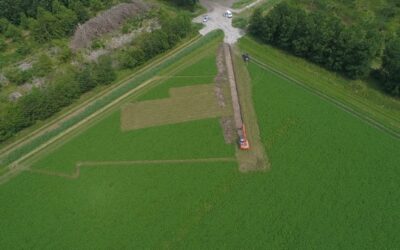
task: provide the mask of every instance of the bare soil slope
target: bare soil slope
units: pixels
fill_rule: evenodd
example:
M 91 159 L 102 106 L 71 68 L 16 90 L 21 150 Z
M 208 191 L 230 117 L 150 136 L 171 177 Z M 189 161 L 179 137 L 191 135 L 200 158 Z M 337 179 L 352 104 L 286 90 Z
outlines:
M 119 4 L 89 20 L 85 23 L 77 27 L 70 45 L 73 50 L 88 47 L 91 43 L 92 40 L 102 35 L 114 30 L 118 28 L 123 24 L 125 20 L 140 13 L 147 12 L 150 8 L 150 6 L 140 0 L 132 0 L 132 3 L 123 3 Z

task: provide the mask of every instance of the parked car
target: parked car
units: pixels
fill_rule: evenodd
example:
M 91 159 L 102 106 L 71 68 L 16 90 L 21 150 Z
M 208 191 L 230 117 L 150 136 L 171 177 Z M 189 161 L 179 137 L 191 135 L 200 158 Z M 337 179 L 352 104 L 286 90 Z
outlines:
M 229 10 L 227 10 L 224 14 L 224 16 L 228 18 L 232 18 L 232 16 L 233 16 L 231 11 Z
M 209 20 L 209 16 L 207 15 L 206 14 L 203 18 L 203 22 L 207 22 Z

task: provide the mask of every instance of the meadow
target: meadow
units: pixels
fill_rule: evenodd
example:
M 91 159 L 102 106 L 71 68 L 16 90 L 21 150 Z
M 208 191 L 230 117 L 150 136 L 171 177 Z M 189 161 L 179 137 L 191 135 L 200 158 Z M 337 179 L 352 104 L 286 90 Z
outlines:
M 237 163 L 205 163 L 117 166 L 82 167 L 80 178 L 74 180 L 26 172 L 0 187 L 0 219 L 3 231 L 0 235 L 0 245 L 8 249 L 19 248 L 63 248 L 86 249 L 90 248 L 235 249 L 383 249 L 394 249 L 400 246 L 397 234 L 400 230 L 398 209 L 400 202 L 399 140 L 367 123 L 361 119 L 277 74 L 250 63 L 248 68 L 252 82 L 253 98 L 263 142 L 272 168 L 268 172 L 239 173 Z M 118 111 L 110 114 L 80 134 L 46 154 L 35 163 L 36 167 L 53 168 L 57 171 L 69 171 L 76 160 L 167 159 L 178 157 L 213 157 L 234 156 L 233 147 L 225 144 L 217 120 L 205 120 L 131 132 L 124 134 L 118 131 Z M 155 97 L 165 95 L 164 86 L 160 85 L 146 93 Z

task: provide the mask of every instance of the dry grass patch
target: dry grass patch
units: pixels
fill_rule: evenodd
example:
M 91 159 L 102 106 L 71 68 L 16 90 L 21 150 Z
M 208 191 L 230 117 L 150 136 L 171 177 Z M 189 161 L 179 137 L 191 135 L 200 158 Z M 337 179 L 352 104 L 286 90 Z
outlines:
M 230 106 L 221 107 L 218 103 L 215 94 L 215 84 L 203 84 L 205 85 L 200 85 L 177 88 L 170 89 L 170 98 L 155 100 L 144 101 L 125 105 L 122 109 L 121 118 L 121 129 L 125 131 L 151 127 L 178 123 L 216 117 L 229 116 L 232 112 Z

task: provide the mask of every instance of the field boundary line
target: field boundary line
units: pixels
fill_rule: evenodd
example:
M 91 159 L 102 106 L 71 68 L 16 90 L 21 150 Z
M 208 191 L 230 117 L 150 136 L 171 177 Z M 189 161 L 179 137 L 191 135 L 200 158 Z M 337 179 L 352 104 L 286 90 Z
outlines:
M 77 105 L 78 106 L 73 107 L 64 114 L 52 120 L 35 130 L 12 143 L 0 149 L 0 156 L 2 157 L 9 153 L 17 147 L 21 146 L 27 143 L 37 137 L 51 130 L 53 126 L 58 126 L 58 124 L 69 117 L 81 112 L 92 103 L 97 100 L 102 98 L 114 90 L 120 87 L 129 82 L 133 79 L 138 75 L 153 67 L 157 66 L 161 63 L 166 59 L 178 51 L 189 46 L 201 38 L 200 34 L 195 36 L 195 37 L 191 39 L 170 51 L 162 55 L 158 58 L 128 75 L 117 82 L 108 87 L 86 100 L 82 103 Z
M 211 158 L 189 159 L 162 160 L 143 160 L 121 161 L 93 161 L 77 162 L 75 165 L 74 172 L 70 174 L 59 172 L 53 171 L 27 167 L 25 170 L 31 173 L 53 176 L 61 177 L 69 179 L 77 179 L 80 177 L 82 168 L 92 168 L 108 166 L 111 168 L 114 168 L 118 166 L 141 165 L 160 164 L 174 164 L 197 163 L 203 163 L 226 162 L 237 162 L 236 158 L 230 157 L 224 157 L 220 158 Z
M 270 71 L 275 74 L 283 77 L 322 99 L 331 103 L 335 105 L 335 106 L 367 123 L 372 126 L 388 134 L 396 139 L 400 139 L 400 133 L 399 133 L 388 127 L 371 117 L 356 110 L 352 107 L 344 103 L 333 97 L 329 96 L 315 88 L 308 85 L 300 81 L 295 79 L 287 74 L 286 74 L 267 64 L 262 62 L 259 60 L 252 57 L 250 61 L 251 62 L 266 70 Z

